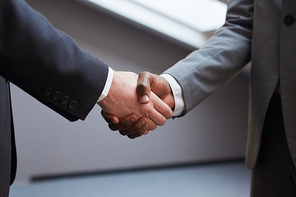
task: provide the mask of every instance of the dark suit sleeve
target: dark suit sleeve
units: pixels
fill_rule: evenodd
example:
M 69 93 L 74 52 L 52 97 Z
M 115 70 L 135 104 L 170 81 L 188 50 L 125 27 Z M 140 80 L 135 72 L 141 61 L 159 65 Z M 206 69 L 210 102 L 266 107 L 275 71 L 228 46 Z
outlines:
M 22 0 L 0 0 L 0 74 L 8 80 L 15 84 L 34 97 L 63 116 L 72 121 L 79 119 L 84 119 L 93 107 L 98 99 L 104 87 L 108 73 L 108 66 L 85 51 L 79 48 L 75 42 L 66 34 L 54 28 L 45 17 L 31 8 Z

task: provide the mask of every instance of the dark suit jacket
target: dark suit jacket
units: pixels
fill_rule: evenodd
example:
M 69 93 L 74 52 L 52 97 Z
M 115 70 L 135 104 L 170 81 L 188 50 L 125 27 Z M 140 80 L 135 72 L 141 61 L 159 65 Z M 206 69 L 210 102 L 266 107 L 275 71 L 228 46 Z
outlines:
M 14 136 L 10 103 L 9 81 L 13 83 L 44 104 L 71 121 L 85 118 L 97 101 L 104 87 L 108 73 L 108 66 L 88 53 L 78 47 L 76 43 L 66 34 L 54 28 L 45 17 L 31 8 L 22 0 L 0 0 L 0 196 L 8 196 L 9 184 L 13 182 L 15 174 L 15 168 L 16 164 L 14 142 Z

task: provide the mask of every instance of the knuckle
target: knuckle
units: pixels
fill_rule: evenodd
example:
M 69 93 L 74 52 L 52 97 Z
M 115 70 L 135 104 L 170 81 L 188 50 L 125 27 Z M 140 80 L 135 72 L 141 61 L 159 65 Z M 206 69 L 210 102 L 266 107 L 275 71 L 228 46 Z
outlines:
M 133 139 L 137 138 L 139 136 L 136 136 L 128 135 L 128 138 Z
M 130 122 L 125 120 L 126 121 L 122 121 L 122 125 L 120 125 L 124 128 L 128 128 L 132 125 L 131 124 Z
M 114 131 L 119 130 L 115 127 L 117 126 L 113 124 L 108 124 L 108 125 L 110 129 L 110 130 Z
M 159 126 L 163 126 L 166 122 L 166 119 L 162 119 L 161 121 L 160 119 Z
M 119 130 L 119 133 L 124 136 L 128 135 L 127 134 L 125 130 Z
M 171 119 L 173 116 L 173 111 L 171 109 L 168 113 L 167 115 L 166 113 L 166 119 Z
M 138 84 L 136 90 L 139 95 L 146 94 L 148 94 L 150 91 L 151 90 L 149 86 L 143 82 L 142 82 Z
M 146 87 L 144 83 L 142 82 L 138 84 L 137 87 L 138 90 L 141 91 L 145 90 Z
M 147 118 L 147 115 L 151 114 L 153 111 L 152 106 L 148 105 L 145 105 L 144 108 L 144 110 Z
M 150 127 L 149 125 L 149 130 L 153 131 L 154 130 L 157 128 L 157 125 L 151 125 Z
M 144 71 L 140 73 L 139 76 L 144 76 L 144 77 L 150 74 L 150 72 L 146 71 Z

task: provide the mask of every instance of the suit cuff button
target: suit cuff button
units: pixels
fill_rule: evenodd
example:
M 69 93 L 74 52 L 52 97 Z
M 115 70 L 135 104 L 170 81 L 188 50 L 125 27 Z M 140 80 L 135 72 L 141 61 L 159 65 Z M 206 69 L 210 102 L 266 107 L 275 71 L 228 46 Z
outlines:
M 43 92 L 43 93 L 45 96 L 49 96 L 53 93 L 53 89 L 50 87 L 48 87 L 44 89 Z
M 71 101 L 69 104 L 69 108 L 72 110 L 76 109 L 78 105 L 78 102 L 75 100 Z
M 53 93 L 52 98 L 52 99 L 56 101 L 60 99 L 61 97 L 61 93 L 57 91 Z
M 64 106 L 69 104 L 70 100 L 71 99 L 67 96 L 63 96 L 60 101 L 63 106 L 64 104 Z

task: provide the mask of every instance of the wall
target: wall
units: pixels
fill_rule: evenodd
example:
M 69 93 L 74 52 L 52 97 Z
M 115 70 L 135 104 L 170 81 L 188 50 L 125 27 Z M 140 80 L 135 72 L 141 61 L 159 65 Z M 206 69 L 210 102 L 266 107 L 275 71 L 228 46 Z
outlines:
M 135 140 L 131 140 L 115 132 L 110 131 L 100 114 L 100 107 L 96 106 L 85 121 L 69 122 L 51 110 L 47 108 L 15 86 L 12 86 L 12 95 L 18 155 L 18 164 L 17 183 L 26 181 L 35 176 L 120 169 L 200 162 L 209 161 L 214 161 L 244 157 L 247 127 L 248 89 L 248 70 L 236 77 L 232 82 L 198 106 L 184 117 L 167 121 L 166 125 L 160 127 L 148 135 Z M 80 46 L 99 58 L 114 69 L 119 70 L 129 70 L 139 73 L 145 69 L 155 73 L 160 73 L 191 52 L 187 49 L 141 30 L 137 26 L 124 23 L 103 13 L 90 9 L 70 0 L 26 0 L 30 5 L 48 18 L 55 27 L 69 34 Z

